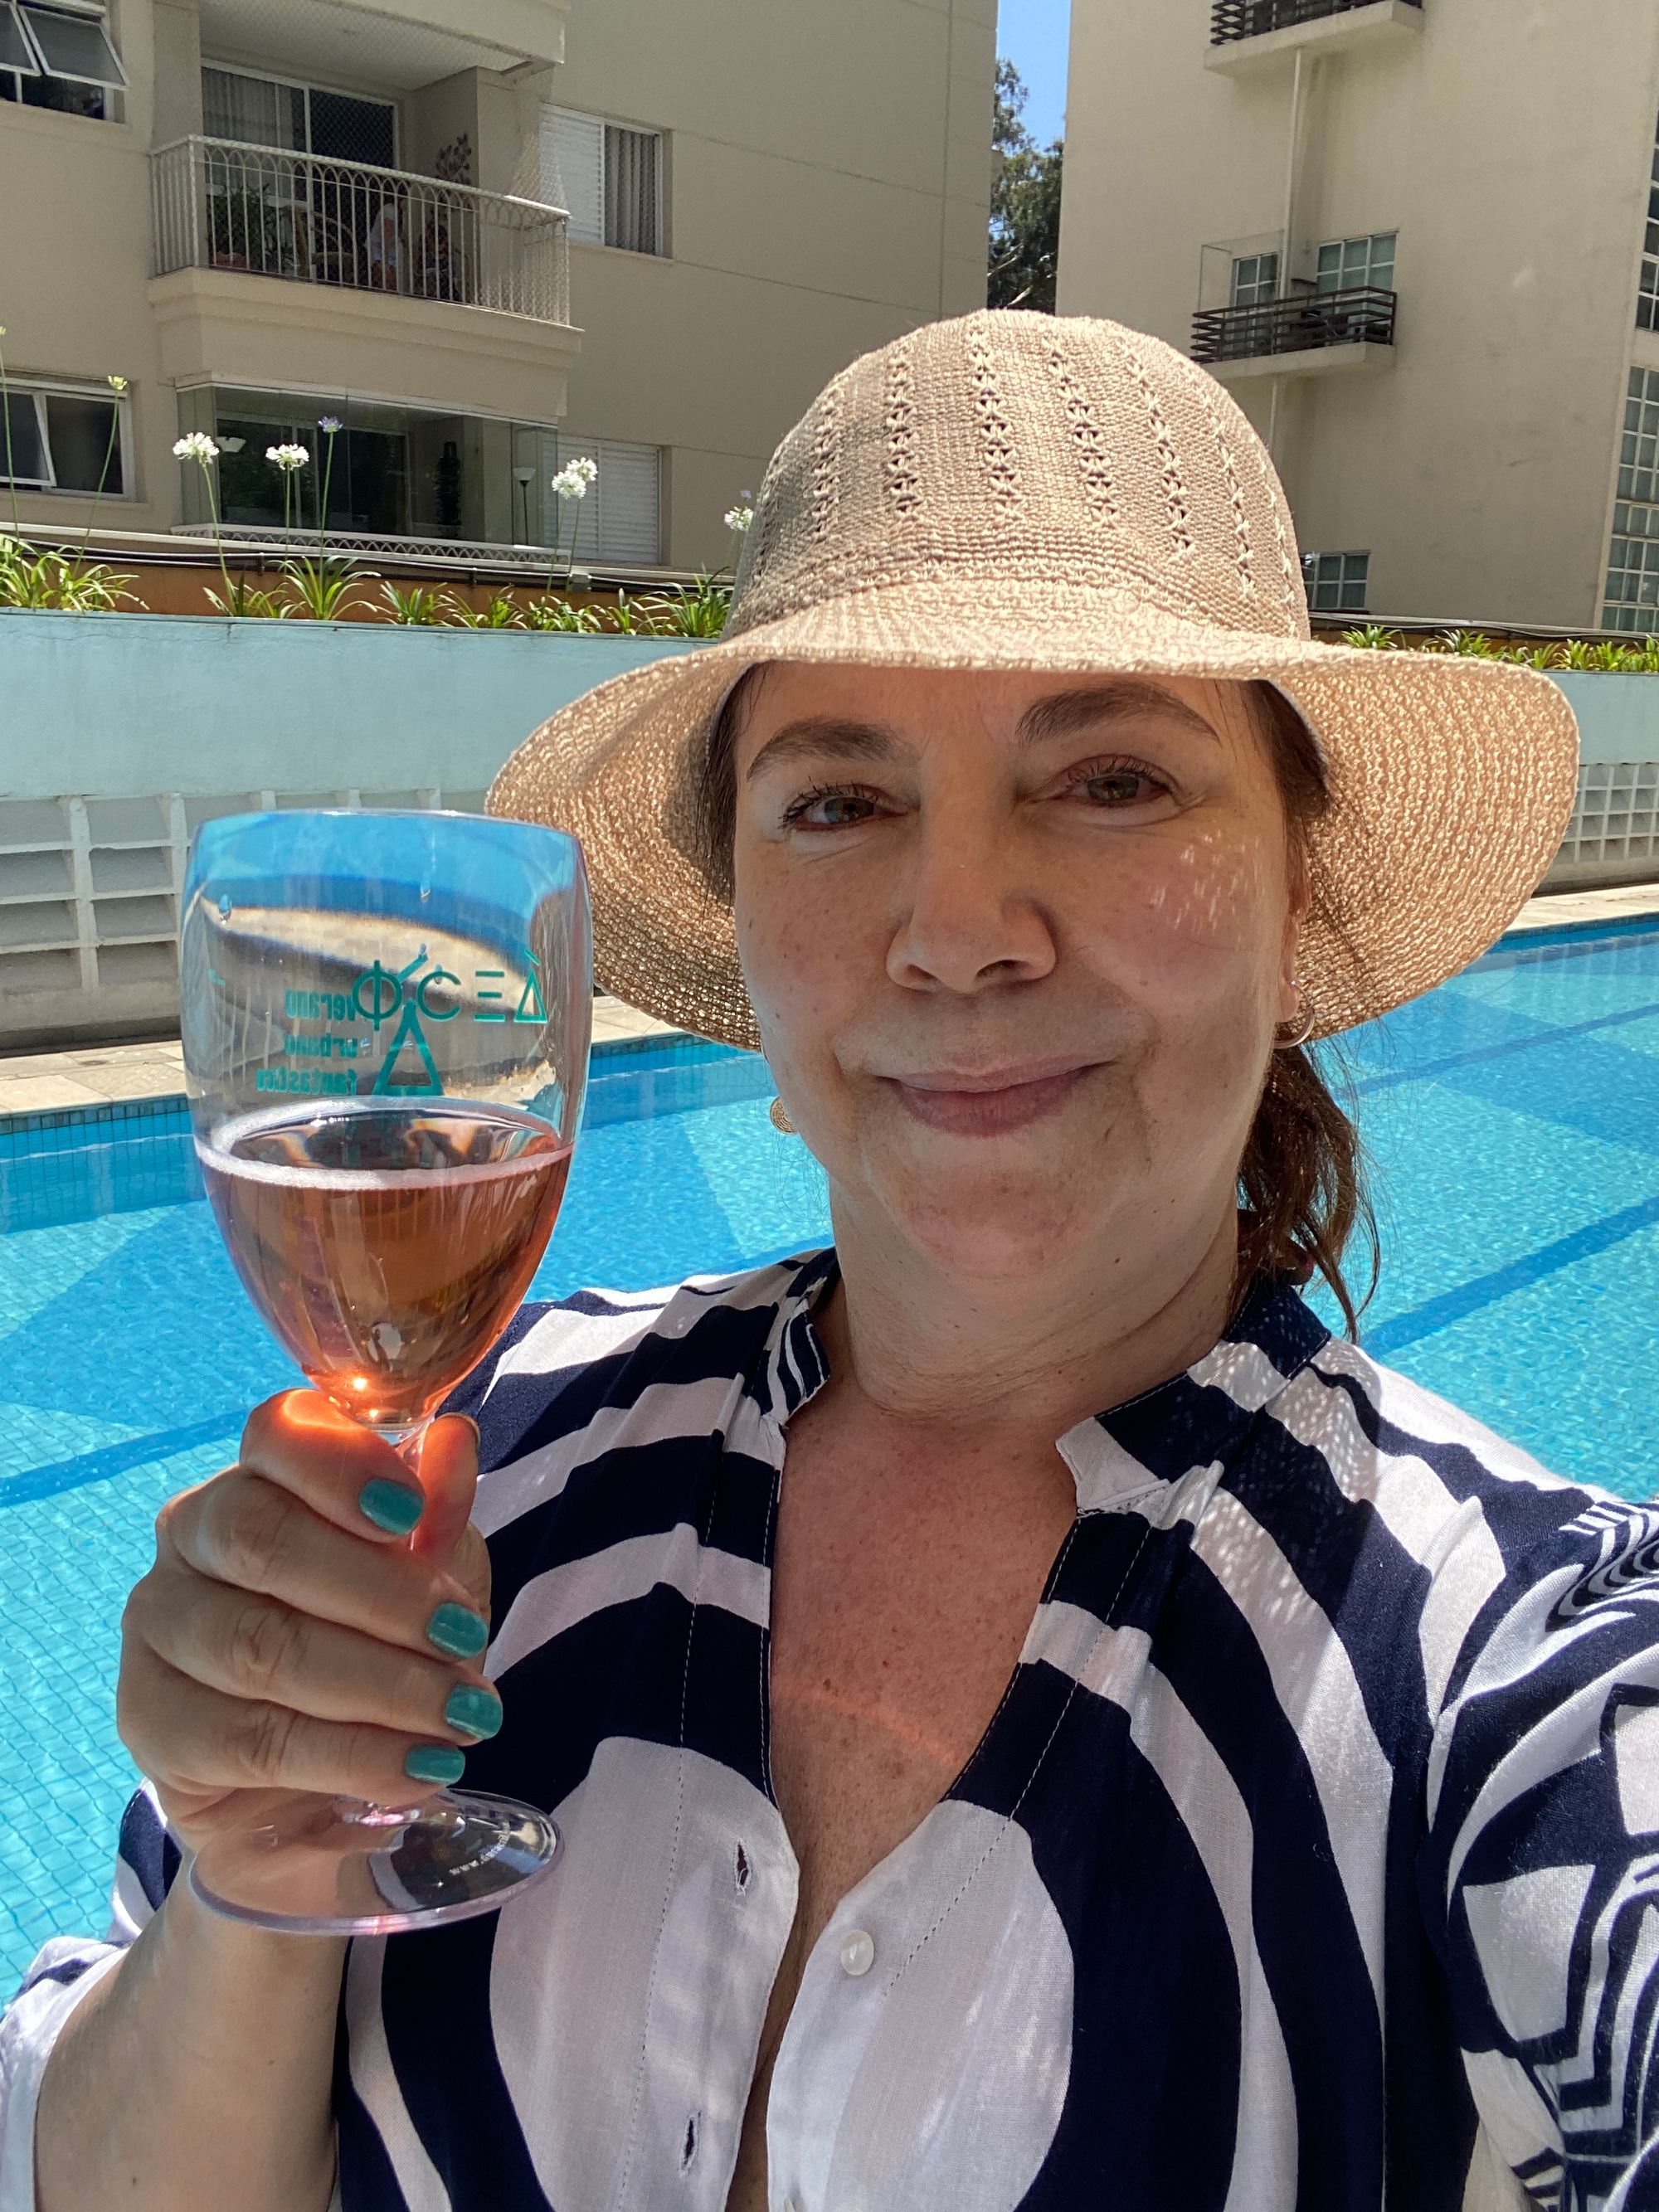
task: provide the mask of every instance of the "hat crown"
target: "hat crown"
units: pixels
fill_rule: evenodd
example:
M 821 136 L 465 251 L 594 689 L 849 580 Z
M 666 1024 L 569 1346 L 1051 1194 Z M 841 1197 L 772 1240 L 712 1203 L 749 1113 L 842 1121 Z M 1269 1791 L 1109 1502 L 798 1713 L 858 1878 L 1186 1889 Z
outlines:
M 1207 372 L 1158 340 L 1106 320 L 988 309 L 917 329 L 855 362 L 836 377 L 779 447 L 766 473 L 744 550 L 726 635 L 732 636 L 842 595 L 926 580 L 1044 582 L 1108 594 L 1175 618 L 1259 635 L 1306 638 L 1310 627 L 1291 513 L 1266 447 L 1231 397 Z

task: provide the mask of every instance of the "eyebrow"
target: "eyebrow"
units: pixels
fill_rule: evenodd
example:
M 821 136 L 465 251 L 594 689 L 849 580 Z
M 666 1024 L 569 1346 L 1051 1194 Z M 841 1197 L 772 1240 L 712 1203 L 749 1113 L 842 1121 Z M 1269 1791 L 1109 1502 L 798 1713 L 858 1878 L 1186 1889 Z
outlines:
M 1154 714 L 1214 743 L 1217 734 L 1205 720 L 1173 695 L 1152 684 L 1128 678 L 1050 694 L 1033 702 L 1022 715 L 1016 734 L 1020 744 L 1047 743 L 1104 722 Z M 753 780 L 763 768 L 800 758 L 878 761 L 888 759 L 910 748 L 890 726 L 834 715 L 799 717 L 784 725 L 761 748 L 745 772 L 745 781 Z

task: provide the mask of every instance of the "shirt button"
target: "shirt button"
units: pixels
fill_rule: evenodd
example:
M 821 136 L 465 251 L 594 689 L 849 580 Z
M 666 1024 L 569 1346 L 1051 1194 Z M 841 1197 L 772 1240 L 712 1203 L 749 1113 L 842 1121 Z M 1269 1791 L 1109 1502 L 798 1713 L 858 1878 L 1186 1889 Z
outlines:
M 851 1978 L 863 1977 L 874 1963 L 875 1946 L 870 1933 L 860 1928 L 847 1932 L 842 1938 L 839 1948 L 839 1960 L 843 1972 Z

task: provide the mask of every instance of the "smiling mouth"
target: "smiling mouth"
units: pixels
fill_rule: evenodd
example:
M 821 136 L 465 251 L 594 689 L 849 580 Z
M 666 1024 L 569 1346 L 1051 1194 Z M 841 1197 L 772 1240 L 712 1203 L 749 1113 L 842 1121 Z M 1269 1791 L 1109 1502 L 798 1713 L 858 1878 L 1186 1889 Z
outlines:
M 1082 1082 L 1097 1071 L 1096 1064 L 1048 1064 L 981 1074 L 948 1070 L 883 1079 L 912 1116 L 931 1128 L 963 1135 L 994 1135 L 1024 1127 L 1059 1111 Z

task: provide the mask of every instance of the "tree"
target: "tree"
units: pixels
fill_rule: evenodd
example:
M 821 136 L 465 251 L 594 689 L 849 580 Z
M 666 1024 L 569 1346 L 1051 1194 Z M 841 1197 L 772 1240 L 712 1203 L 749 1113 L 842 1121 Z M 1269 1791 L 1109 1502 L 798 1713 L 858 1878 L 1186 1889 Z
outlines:
M 991 307 L 1054 312 L 1064 143 L 1057 139 L 1046 149 L 1038 147 L 1022 118 L 1028 92 L 1013 63 L 1002 58 L 996 68 L 993 137 L 994 160 L 990 212 L 988 302 Z

